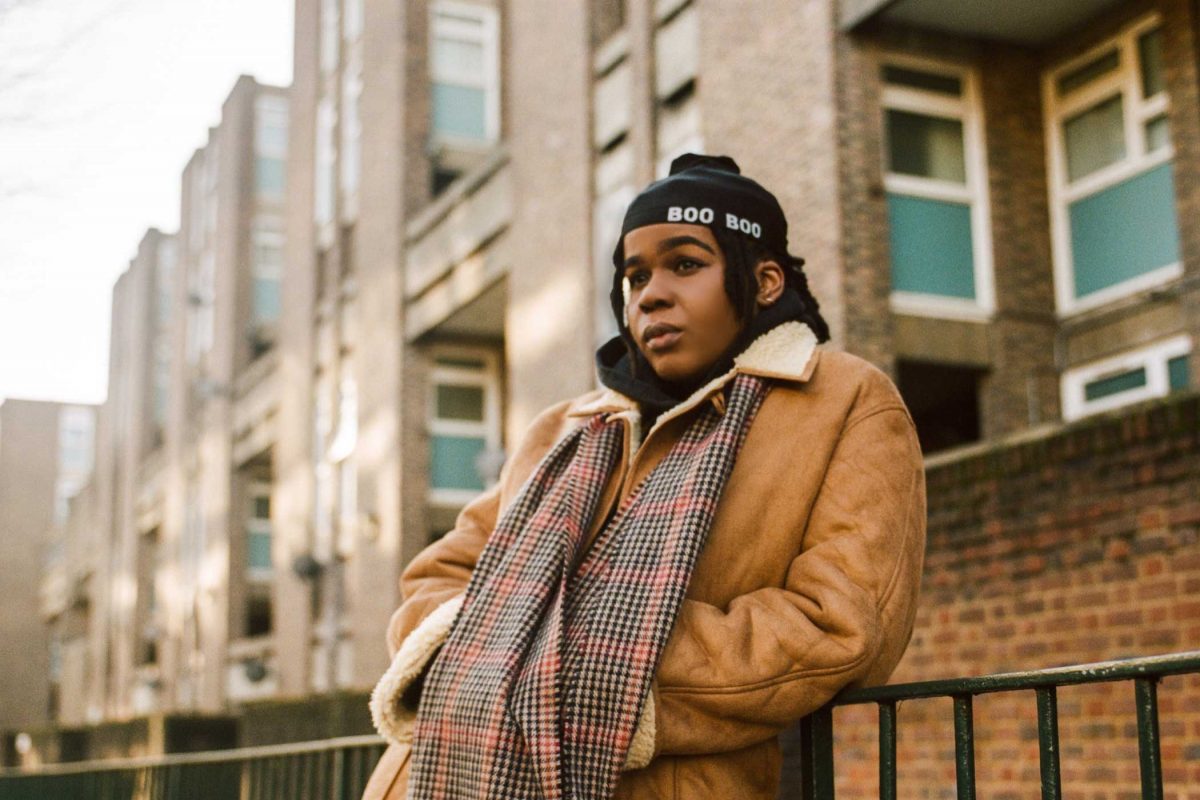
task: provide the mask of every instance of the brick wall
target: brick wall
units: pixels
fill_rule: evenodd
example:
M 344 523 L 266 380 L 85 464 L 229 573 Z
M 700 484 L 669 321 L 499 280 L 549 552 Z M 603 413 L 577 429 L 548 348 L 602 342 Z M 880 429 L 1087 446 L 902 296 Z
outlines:
M 912 642 L 892 681 L 900 682 L 1050 667 L 1200 648 L 1200 392 L 1186 392 L 1084 420 L 1023 442 L 996 445 L 928 465 L 928 549 L 921 605 Z M 1140 796 L 1133 688 L 1131 682 L 1059 689 L 1063 787 L 1066 795 L 1097 800 Z M 976 766 L 980 796 L 996 798 L 1038 797 L 1039 765 L 1034 694 L 1026 692 L 981 696 L 975 702 Z M 899 712 L 900 796 L 955 797 L 952 707 L 949 698 L 902 703 Z M 1200 798 L 1200 675 L 1166 678 L 1159 687 L 1165 797 Z M 838 797 L 877 797 L 875 708 L 853 707 L 836 711 Z

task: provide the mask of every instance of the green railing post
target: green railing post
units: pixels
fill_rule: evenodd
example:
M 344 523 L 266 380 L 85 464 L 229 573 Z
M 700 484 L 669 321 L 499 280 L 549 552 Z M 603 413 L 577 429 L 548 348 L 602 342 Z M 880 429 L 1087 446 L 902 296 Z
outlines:
M 1163 796 L 1161 756 L 1159 734 L 1157 698 L 1157 677 L 1148 677 L 1135 680 L 1135 699 L 1136 703 L 1141 782 L 1143 800 L 1162 800 Z
M 344 748 L 339 748 L 333 751 L 332 760 L 332 768 L 330 772 L 332 784 L 331 789 L 330 800 L 344 800 L 344 781 L 343 777 L 344 767 L 345 752 Z
M 832 706 L 825 706 L 804 718 L 800 724 L 801 742 L 801 751 L 802 795 L 803 800 L 834 800 L 834 778 L 832 716 Z
M 879 766 L 880 800 L 897 800 L 897 740 L 896 721 L 897 705 L 895 701 L 879 702 Z
M 1043 800 L 1061 800 L 1061 786 L 1056 687 L 1040 687 L 1036 691 L 1037 702 L 1042 796 Z
M 960 694 L 953 696 L 955 737 L 957 797 L 961 800 L 975 800 L 974 738 L 973 725 L 972 694 Z

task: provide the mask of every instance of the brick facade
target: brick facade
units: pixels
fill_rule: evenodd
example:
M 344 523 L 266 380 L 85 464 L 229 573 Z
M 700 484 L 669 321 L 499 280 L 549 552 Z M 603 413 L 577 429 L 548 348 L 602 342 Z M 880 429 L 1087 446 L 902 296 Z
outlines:
M 1102 415 L 1033 438 L 931 462 L 927 468 L 928 546 L 921 602 L 912 643 L 892 679 L 893 683 L 1044 668 L 1190 650 L 1200 641 L 1200 393 L 1192 392 L 1142 404 L 1131 412 Z M 1132 682 L 1061 688 L 1058 693 L 1063 787 L 1072 796 L 1101 800 L 1140 796 Z M 1039 780 L 1036 704 L 1032 691 L 981 696 L 975 700 L 976 768 L 980 796 L 1006 798 L 1037 796 Z M 949 699 L 902 702 L 899 711 L 899 789 L 903 797 L 954 797 L 953 718 Z M 1166 797 L 1192 798 L 1200 776 L 1200 674 L 1167 678 L 1158 686 Z M 852 707 L 836 711 L 838 797 L 873 797 L 877 781 L 874 708 Z

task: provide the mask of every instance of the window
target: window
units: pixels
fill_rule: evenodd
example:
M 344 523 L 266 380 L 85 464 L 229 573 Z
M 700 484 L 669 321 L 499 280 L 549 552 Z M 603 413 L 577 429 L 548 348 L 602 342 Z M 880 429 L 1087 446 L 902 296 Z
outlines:
M 288 140 L 288 107 L 285 98 L 273 96 L 263 96 L 257 99 L 255 106 L 255 187 L 260 197 L 278 200 L 283 198 L 286 186 L 286 159 Z
M 272 532 L 270 514 L 271 503 L 270 494 L 270 484 L 256 481 L 250 484 L 245 526 L 246 534 L 246 576 L 249 581 L 270 581 L 273 571 L 273 564 L 271 552 Z
M 1131 24 L 1116 37 L 1046 73 L 1043 79 L 1049 158 L 1056 294 L 1060 314 L 1085 310 L 1181 275 L 1167 98 L 1163 76 L 1161 30 L 1156 16 Z
M 981 437 L 981 421 L 979 395 L 980 383 L 987 373 L 983 369 L 964 365 L 903 359 L 898 359 L 896 385 L 909 409 L 915 425 L 922 452 L 926 455 L 953 447 L 979 441 Z
M 489 461 L 500 450 L 500 409 L 498 365 L 496 356 L 489 351 L 470 349 L 443 350 L 436 355 L 431 378 L 429 405 L 430 459 L 430 498 L 437 505 L 463 505 L 484 489 L 488 479 L 492 479 Z
M 885 176 L 892 275 L 891 307 L 901 313 L 969 319 L 987 318 L 994 307 L 990 232 L 982 114 L 976 72 L 957 65 L 889 54 L 882 63 Z
M 85 473 L 91 470 L 93 461 L 94 415 L 90 409 L 81 407 L 69 406 L 62 409 L 59 416 L 59 469 L 64 473 Z
M 260 217 L 255 223 L 252 238 L 252 319 L 255 326 L 277 322 L 280 312 L 280 282 L 282 278 L 284 237 L 281 221 L 267 217 Z
M 430 58 L 432 133 L 434 139 L 445 144 L 494 142 L 499 136 L 499 98 L 496 12 L 491 8 L 456 2 L 437 2 L 432 10 Z
M 354 523 L 357 511 L 357 467 L 354 455 L 358 434 L 358 401 L 357 384 L 353 374 L 353 362 L 345 357 L 340 364 L 341 377 L 338 388 L 338 403 L 336 428 L 327 452 L 327 457 L 332 475 L 331 480 L 335 482 L 336 503 L 337 549 L 343 555 L 349 555 L 353 550 Z
M 171 337 L 170 328 L 173 315 L 172 281 L 177 262 L 177 251 L 175 238 L 161 241 L 155 271 L 156 315 L 153 344 L 152 417 L 161 437 L 161 429 L 165 426 L 168 408 L 171 358 Z
M 1192 347 L 1192 340 L 1185 334 L 1168 339 L 1147 347 L 1110 357 L 1066 372 L 1062 380 L 1063 410 L 1065 420 L 1072 420 L 1089 414 L 1108 410 L 1189 387 L 1191 383 L 1188 360 Z

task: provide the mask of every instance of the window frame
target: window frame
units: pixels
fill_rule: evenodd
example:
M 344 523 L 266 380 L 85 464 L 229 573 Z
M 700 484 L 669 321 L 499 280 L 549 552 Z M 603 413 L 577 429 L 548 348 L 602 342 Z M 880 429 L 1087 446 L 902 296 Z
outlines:
M 244 577 L 248 584 L 268 584 L 273 580 L 275 573 L 273 556 L 271 567 L 263 568 L 252 566 L 250 552 L 251 537 L 255 534 L 266 534 L 273 550 L 274 544 L 274 532 L 270 516 L 262 518 L 255 515 L 255 502 L 261 497 L 267 497 L 269 509 L 272 502 L 271 484 L 267 480 L 252 480 L 247 483 L 246 498 L 246 514 L 244 522 L 245 542 Z
M 435 0 L 430 9 L 427 68 L 429 84 L 430 119 L 429 138 L 436 145 L 471 149 L 495 144 L 500 138 L 500 100 L 499 19 L 495 8 L 450 0 Z M 433 124 L 433 86 L 439 83 L 481 89 L 484 93 L 484 135 L 482 139 L 439 132 Z M 452 38 L 479 43 L 482 47 L 483 72 L 480 81 L 464 73 L 452 75 L 439 75 L 435 63 L 434 53 L 439 37 Z M 474 19 L 481 23 L 479 27 L 454 21 L 453 17 L 465 17 Z
M 1143 98 L 1141 61 L 1138 47 L 1140 36 L 1165 24 L 1157 11 L 1136 19 L 1099 43 L 1043 72 L 1042 89 L 1052 243 L 1052 256 L 1057 314 L 1060 319 L 1087 311 L 1173 280 L 1184 273 L 1180 260 L 1096 291 L 1081 299 L 1074 296 L 1075 273 L 1068 208 L 1072 204 L 1174 160 L 1175 151 L 1170 137 L 1162 148 L 1148 153 L 1145 132 L 1146 123 L 1166 113 L 1170 125 L 1170 97 L 1166 86 L 1151 98 Z M 1123 159 L 1093 172 L 1072 183 L 1067 174 L 1068 164 L 1063 126 L 1067 120 L 1115 96 L 1122 97 L 1123 131 L 1126 153 Z M 1060 98 L 1056 87 L 1060 78 L 1090 63 L 1114 48 L 1119 53 L 1119 66 L 1111 73 L 1092 81 Z
M 1061 377 L 1061 395 L 1064 421 L 1071 421 L 1152 398 L 1165 396 L 1170 393 L 1168 361 L 1179 356 L 1186 356 L 1192 352 L 1192 338 L 1185 333 L 1169 337 L 1146 346 L 1126 351 L 1067 370 Z M 1147 379 L 1145 385 L 1088 401 L 1085 394 L 1086 386 L 1100 379 L 1124 373 L 1144 367 Z
M 966 204 L 969 208 L 972 230 L 972 254 L 975 298 L 970 300 L 927 293 L 892 289 L 889 308 L 895 313 L 972 321 L 987 321 L 996 309 L 985 117 L 978 69 L 971 65 L 950 60 L 886 51 L 880 53 L 876 64 L 880 83 L 881 136 L 880 141 L 884 192 L 923 199 Z M 957 121 L 962 124 L 965 179 L 964 184 L 891 172 L 886 113 L 893 110 Z M 931 91 L 888 84 L 883 76 L 884 69 L 890 66 L 958 79 L 963 87 L 958 99 Z
M 427 386 L 426 422 L 429 441 L 428 461 L 432 465 L 433 441 L 437 435 L 483 437 L 487 450 L 499 449 L 502 445 L 501 387 L 499 356 L 488 348 L 462 345 L 439 345 L 431 351 L 431 364 Z M 484 418 L 482 422 L 441 419 L 437 417 L 437 388 L 443 385 L 478 387 L 484 390 L 483 406 Z M 430 504 L 446 507 L 460 507 L 477 497 L 479 492 L 468 489 L 441 488 L 433 486 L 431 470 L 428 496 Z M 439 358 L 460 359 L 476 359 L 484 362 L 482 371 L 436 363 Z

